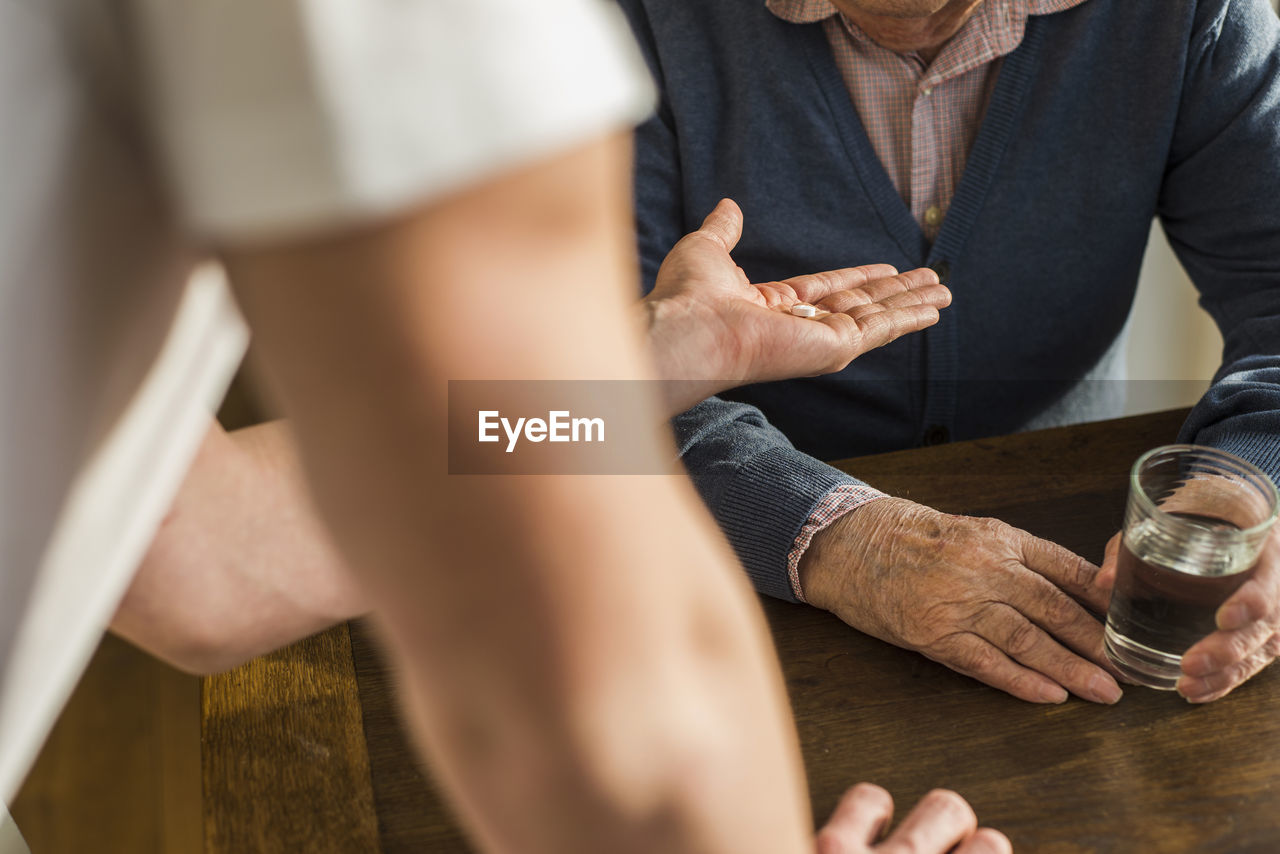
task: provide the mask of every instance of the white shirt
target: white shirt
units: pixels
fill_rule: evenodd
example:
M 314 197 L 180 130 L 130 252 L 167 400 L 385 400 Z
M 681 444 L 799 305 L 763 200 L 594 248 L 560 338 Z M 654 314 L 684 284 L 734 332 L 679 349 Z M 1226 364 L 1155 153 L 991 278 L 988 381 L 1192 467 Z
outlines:
M 245 243 L 313 232 L 391 213 L 641 119 L 652 106 L 652 86 L 617 10 L 598 0 L 18 0 L 0 0 L 0 800 L 11 798 L 101 636 L 184 473 L 246 344 L 246 332 L 217 274 L 190 275 L 206 243 Z

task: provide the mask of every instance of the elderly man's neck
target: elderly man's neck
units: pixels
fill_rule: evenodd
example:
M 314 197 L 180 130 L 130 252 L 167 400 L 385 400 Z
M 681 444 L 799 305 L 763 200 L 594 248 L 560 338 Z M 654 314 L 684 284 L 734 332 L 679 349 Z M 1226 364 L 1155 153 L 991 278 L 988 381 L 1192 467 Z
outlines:
M 917 53 L 927 62 L 931 62 L 981 5 L 985 0 L 832 0 L 835 6 L 874 41 L 887 49 L 900 53 Z

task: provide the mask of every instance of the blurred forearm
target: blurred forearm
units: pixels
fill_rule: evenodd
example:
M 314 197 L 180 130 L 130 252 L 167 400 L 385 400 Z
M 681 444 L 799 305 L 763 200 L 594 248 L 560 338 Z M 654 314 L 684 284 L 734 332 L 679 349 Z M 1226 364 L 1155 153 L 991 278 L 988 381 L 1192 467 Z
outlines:
M 641 379 L 649 376 L 637 329 L 626 321 L 634 292 L 625 145 L 616 139 L 510 175 L 379 228 L 315 244 L 231 254 L 227 262 L 274 387 L 294 421 L 303 460 L 323 518 L 369 593 L 398 672 L 410 724 L 473 832 L 488 850 L 531 852 L 799 852 L 810 847 L 798 752 L 762 621 L 729 554 L 682 477 L 450 476 L 447 465 L 447 381 L 462 379 Z M 649 438 L 632 452 L 656 468 L 675 457 L 655 399 L 648 405 Z
M 187 477 L 113 621 L 112 630 L 155 655 L 189 672 L 208 673 L 230 668 L 368 610 L 364 594 L 344 566 L 309 497 L 290 431 L 284 422 L 269 423 L 227 434 L 215 421 L 210 428 Z

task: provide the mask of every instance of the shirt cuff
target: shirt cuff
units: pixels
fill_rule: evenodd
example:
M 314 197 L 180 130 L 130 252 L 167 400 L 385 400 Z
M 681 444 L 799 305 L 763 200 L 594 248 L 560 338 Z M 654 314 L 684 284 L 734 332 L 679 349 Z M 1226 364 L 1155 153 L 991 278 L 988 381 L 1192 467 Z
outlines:
M 863 484 L 844 484 L 834 488 L 815 505 L 794 541 L 787 557 L 788 576 L 793 594 L 798 601 L 807 604 L 799 579 L 799 565 L 814 536 L 853 510 L 880 498 L 887 497 L 884 493 Z
M 790 602 L 796 601 L 786 573 L 786 555 L 816 503 L 836 486 L 860 483 L 852 477 L 789 446 L 776 446 L 751 456 L 735 466 L 726 483 L 711 486 L 708 481 L 720 480 L 715 476 L 702 476 L 699 488 L 759 593 Z

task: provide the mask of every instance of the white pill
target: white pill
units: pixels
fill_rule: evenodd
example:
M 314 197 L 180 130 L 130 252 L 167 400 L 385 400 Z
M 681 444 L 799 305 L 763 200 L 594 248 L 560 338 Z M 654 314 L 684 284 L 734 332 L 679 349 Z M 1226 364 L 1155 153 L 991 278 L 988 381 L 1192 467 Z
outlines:
M 812 305 L 803 303 L 797 303 L 791 307 L 791 313 L 796 316 L 801 317 L 814 317 L 817 312 L 816 307 Z

